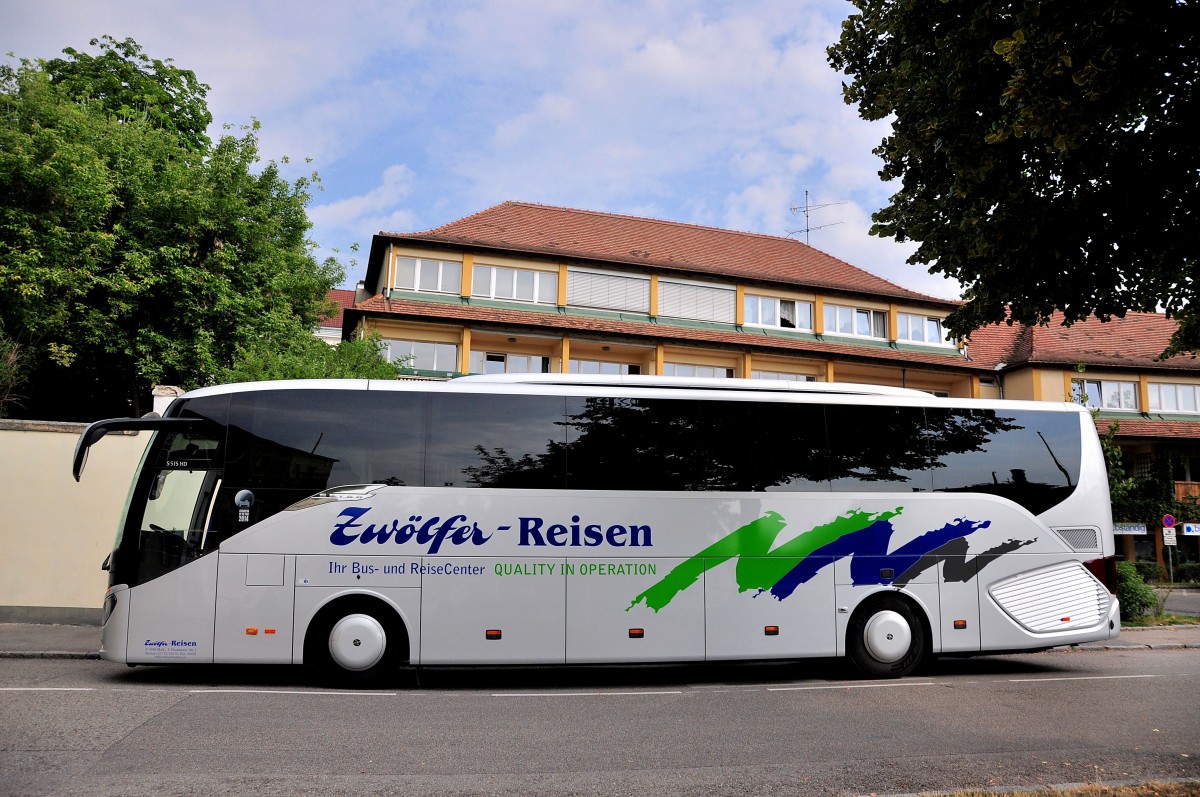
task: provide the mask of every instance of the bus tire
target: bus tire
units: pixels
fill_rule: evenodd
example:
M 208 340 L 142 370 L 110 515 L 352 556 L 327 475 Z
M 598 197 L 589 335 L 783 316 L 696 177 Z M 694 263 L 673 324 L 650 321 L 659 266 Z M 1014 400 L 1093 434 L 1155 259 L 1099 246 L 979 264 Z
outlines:
M 339 684 L 361 686 L 376 684 L 389 677 L 395 677 L 409 656 L 409 642 L 404 624 L 394 610 L 379 600 L 363 596 L 338 599 L 319 610 L 309 625 L 304 641 L 304 661 L 322 682 L 333 685 Z
M 926 658 L 928 649 L 928 635 L 924 624 L 909 601 L 892 594 L 869 600 L 857 609 L 851 619 L 847 632 L 847 653 L 853 664 L 866 676 L 876 678 L 897 678 L 910 675 L 920 667 Z

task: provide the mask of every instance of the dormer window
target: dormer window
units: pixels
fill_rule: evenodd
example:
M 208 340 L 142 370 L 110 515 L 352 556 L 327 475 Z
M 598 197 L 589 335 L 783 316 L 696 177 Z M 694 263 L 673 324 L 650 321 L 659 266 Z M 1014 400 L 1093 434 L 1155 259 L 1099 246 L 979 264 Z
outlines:
M 458 294 L 461 290 L 462 266 L 461 262 L 435 260 L 426 258 L 397 257 L 394 287 L 401 290 Z
M 909 313 L 898 313 L 898 332 L 897 339 L 901 341 L 949 346 L 953 343 L 947 339 L 940 317 Z
M 813 330 L 813 304 L 809 302 L 782 299 L 747 294 L 744 298 L 744 324 L 751 326 L 774 327 L 786 329 Z
M 552 272 L 485 265 L 476 265 L 473 270 L 472 295 L 485 298 L 501 299 L 548 304 L 555 304 L 557 300 L 558 286 L 558 273 Z
M 887 315 L 886 311 L 830 304 L 826 304 L 824 308 L 825 333 L 830 334 L 882 339 L 887 340 Z
M 1137 391 L 1137 383 L 1132 382 L 1109 380 L 1080 379 L 1072 381 L 1072 399 L 1076 402 L 1096 409 L 1138 410 Z

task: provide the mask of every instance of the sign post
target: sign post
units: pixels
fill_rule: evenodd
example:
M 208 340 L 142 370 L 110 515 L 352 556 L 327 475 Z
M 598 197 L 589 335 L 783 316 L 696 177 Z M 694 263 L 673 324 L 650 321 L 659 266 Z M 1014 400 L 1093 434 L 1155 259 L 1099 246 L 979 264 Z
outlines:
M 1163 517 L 1163 543 L 1167 550 L 1168 565 L 1169 583 L 1173 584 L 1173 549 L 1177 544 L 1176 540 L 1175 519 L 1173 516 L 1168 514 Z

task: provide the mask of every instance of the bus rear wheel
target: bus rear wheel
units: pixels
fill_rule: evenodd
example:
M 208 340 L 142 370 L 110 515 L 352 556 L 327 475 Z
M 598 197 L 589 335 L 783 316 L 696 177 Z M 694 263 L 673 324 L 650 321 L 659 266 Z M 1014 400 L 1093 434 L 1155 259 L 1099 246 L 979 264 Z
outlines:
M 390 607 L 369 598 L 353 598 L 334 602 L 320 610 L 310 624 L 305 639 L 305 660 L 321 681 L 332 684 L 372 685 L 397 674 L 400 666 L 408 659 L 408 639 L 402 622 Z
M 875 678 L 897 678 L 910 675 L 920 667 L 926 658 L 928 642 L 925 627 L 910 604 L 899 597 L 887 596 L 870 601 L 857 610 L 851 619 L 847 633 L 847 652 L 854 665 L 865 675 Z

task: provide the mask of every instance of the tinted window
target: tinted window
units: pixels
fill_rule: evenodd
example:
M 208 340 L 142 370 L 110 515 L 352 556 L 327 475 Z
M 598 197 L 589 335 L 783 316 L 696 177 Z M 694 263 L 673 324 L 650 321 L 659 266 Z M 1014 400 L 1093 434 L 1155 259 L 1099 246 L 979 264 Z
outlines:
M 699 404 L 703 426 L 704 459 L 708 466 L 707 489 L 735 491 L 781 490 L 786 491 L 825 491 L 829 490 L 828 455 L 825 431 L 824 408 L 818 405 L 764 402 L 706 401 Z
M 1031 411 L 957 410 L 930 409 L 929 418 L 932 429 L 941 431 L 945 444 L 935 459 L 934 480 L 935 490 L 980 492 L 1003 496 L 1037 514 L 1064 500 L 1077 485 L 1081 446 L 1079 419 L 1075 414 Z
M 435 396 L 430 409 L 430 439 L 424 479 L 427 486 L 562 489 L 565 481 L 566 427 L 564 420 L 565 401 L 562 397 L 444 394 Z
M 927 491 L 933 488 L 930 464 L 930 444 L 940 442 L 940 432 L 927 433 L 923 408 L 905 407 L 827 405 L 825 409 L 830 452 L 829 464 L 832 489 L 836 491 Z
M 705 442 L 708 431 L 696 401 L 668 399 L 589 398 L 568 400 L 568 487 L 572 489 L 599 490 L 706 490 L 710 472 Z
M 314 493 L 337 486 L 369 483 L 420 484 L 425 397 L 419 394 L 337 390 L 272 390 L 232 395 L 224 478 L 215 513 L 220 519 L 239 528 L 246 526 L 238 517 L 235 496 L 243 488 L 255 495 L 248 522 L 257 522 Z

